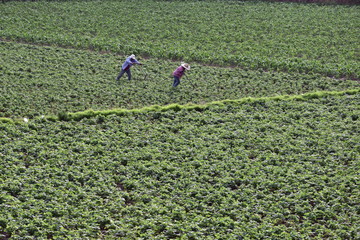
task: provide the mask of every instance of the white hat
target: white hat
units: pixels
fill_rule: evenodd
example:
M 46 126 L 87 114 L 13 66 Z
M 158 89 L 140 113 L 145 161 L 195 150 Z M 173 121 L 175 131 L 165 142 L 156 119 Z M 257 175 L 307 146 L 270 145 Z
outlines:
M 135 55 L 133 54 L 129 56 L 130 58 L 135 59 Z
M 190 65 L 186 63 L 183 63 L 182 61 L 181 66 L 183 67 L 187 70 L 190 70 Z

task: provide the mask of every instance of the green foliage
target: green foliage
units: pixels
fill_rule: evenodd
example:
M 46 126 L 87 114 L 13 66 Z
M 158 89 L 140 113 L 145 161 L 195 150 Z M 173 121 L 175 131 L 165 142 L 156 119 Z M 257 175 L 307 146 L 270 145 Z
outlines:
M 186 106 L 173 104 L 165 111 L 159 106 L 118 116 L 115 111 L 101 114 L 96 111 L 87 111 L 82 114 L 69 116 L 89 116 L 75 121 L 48 121 L 44 118 L 35 119 L 27 123 L 17 124 L 0 123 L 0 232 L 15 239 L 33 238 L 122 239 L 150 238 L 165 239 L 173 238 L 196 239 L 274 239 L 278 238 L 317 239 L 355 239 L 360 229 L 358 202 L 360 195 L 358 174 L 360 169 L 359 120 L 359 91 L 350 94 L 311 94 L 301 101 L 291 97 L 285 100 L 266 98 L 209 104 L 200 111 L 188 110 Z
M 139 4 L 135 1 L 77 1 L 55 2 L 42 1 L 36 2 L 13 2 L 2 5 L 0 15 L 1 27 L 0 38 L 41 44 L 45 44 L 128 54 L 134 53 L 138 55 L 160 58 L 214 64 L 239 66 L 254 69 L 279 70 L 293 72 L 310 73 L 314 72 L 337 77 L 343 76 L 360 79 L 358 50 L 360 30 L 359 6 L 324 6 L 307 4 L 242 1 L 157 1 L 147 0 Z
M 0 118 L 0 122 L 5 123 L 13 123 L 13 121 L 11 119 L 7 118 Z
M 176 62 L 154 59 L 140 59 L 145 65 L 132 67 L 133 80 L 129 82 L 125 77 L 117 84 L 115 78 L 125 57 L 112 54 L 101 54 L 94 52 L 79 50 L 35 46 L 23 44 L 0 42 L 0 48 L 3 58 L 0 59 L 0 64 L 4 70 L 0 72 L 2 83 L 0 90 L 0 117 L 25 117 L 32 118 L 44 115 L 53 115 L 64 118 L 67 112 L 82 112 L 92 109 L 96 111 L 111 109 L 128 109 L 141 108 L 153 105 L 185 104 L 192 103 L 197 106 L 208 102 L 219 101 L 226 99 L 245 99 L 249 97 L 257 98 L 291 94 L 299 94 L 317 91 L 341 91 L 359 86 L 358 82 L 354 81 L 324 77 L 318 74 L 307 74 L 272 72 L 256 71 L 237 68 L 213 67 L 192 63 L 192 68 L 188 73 L 187 78 L 183 78 L 176 90 L 171 87 L 173 79 L 170 75 L 180 63 Z M 91 111 L 83 114 L 92 115 Z M 148 75 L 144 81 L 144 73 Z
M 359 117 L 360 88 L 358 82 L 349 80 L 359 78 L 359 57 L 356 51 L 359 44 L 358 6 L 328 6 L 240 1 L 146 1 L 112 1 L 10 2 L 0 6 L 0 239 L 332 239 L 358 239 L 360 230 L 359 199 L 360 146 Z M 133 80 L 129 82 L 124 78 L 117 84 L 115 78 L 126 55 L 135 53 L 144 65 L 132 67 Z M 181 61 L 190 61 L 191 69 L 178 87 L 172 88 L 172 72 Z
M 59 113 L 58 120 L 62 121 L 66 121 L 73 120 L 78 121 L 84 118 L 91 118 L 97 116 L 99 116 L 101 122 L 103 122 L 104 117 L 110 115 L 124 116 L 129 114 L 136 113 L 160 112 L 175 111 L 179 111 L 184 110 L 201 112 L 214 106 L 223 106 L 226 104 L 232 105 L 237 104 L 258 103 L 262 104 L 266 102 L 275 100 L 278 101 L 294 100 L 301 101 L 306 101 L 309 99 L 318 99 L 330 96 L 334 96 L 353 95 L 359 94 L 360 88 L 337 92 L 333 91 L 329 92 L 324 91 L 320 92 L 308 93 L 300 95 L 286 96 L 267 97 L 259 98 L 247 98 L 236 100 L 227 100 L 211 102 L 203 105 L 195 104 L 190 103 L 185 105 L 173 104 L 167 105 L 162 107 L 157 105 L 138 109 L 119 109 L 100 111 L 86 110 L 88 111 L 73 113 Z M 353 120 L 357 120 L 359 115 L 352 115 Z M 4 121 L 12 121 L 9 119 L 4 119 Z

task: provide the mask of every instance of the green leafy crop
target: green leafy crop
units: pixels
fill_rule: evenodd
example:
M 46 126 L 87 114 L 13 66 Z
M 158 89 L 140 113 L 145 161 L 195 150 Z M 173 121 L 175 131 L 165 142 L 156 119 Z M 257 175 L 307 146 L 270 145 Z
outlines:
M 0 239 L 303 239 L 359 239 L 360 227 L 359 205 L 360 139 L 359 37 L 360 33 L 359 6 L 348 6 L 242 1 L 126 1 L 13 1 L 0 4 Z M 124 76 L 118 84 L 115 79 L 125 58 L 134 53 L 144 65 L 131 67 L 133 78 L 130 82 Z M 177 88 L 172 88 L 172 73 L 181 61 L 186 61 L 192 65 Z
M 147 0 L 140 3 L 136 1 L 100 1 L 30 2 L 26 3 L 10 2 L 2 5 L 0 11 L 0 38 L 36 43 L 113 52 L 124 54 L 135 54 L 165 59 L 192 61 L 214 64 L 238 66 L 254 69 L 261 69 L 308 73 L 314 72 L 337 77 L 359 78 L 359 56 L 358 52 L 360 28 L 359 6 L 346 6 L 285 3 L 242 1 L 159 1 Z
M 265 97 L 292 94 L 298 94 L 317 91 L 340 91 L 360 86 L 357 81 L 330 78 L 315 74 L 285 73 L 281 72 L 220 67 L 213 67 L 191 62 L 192 69 L 181 79 L 181 83 L 176 90 L 172 88 L 172 73 L 181 62 L 176 62 L 156 59 L 138 58 L 145 65 L 132 67 L 133 80 L 129 82 L 125 75 L 118 84 L 115 79 L 126 56 L 121 56 L 114 54 L 101 54 L 94 52 L 54 47 L 43 47 L 7 42 L 0 42 L 1 57 L 0 62 L 1 70 L 0 75 L 2 83 L 0 87 L 0 117 L 27 117 L 31 118 L 43 115 L 61 115 L 67 112 L 75 112 L 89 110 L 102 110 L 118 108 L 128 109 L 145 107 L 151 105 L 185 104 L 190 103 L 199 104 L 227 99 L 237 99 L 249 97 Z
M 0 197 L 0 232 L 17 240 L 25 237 L 40 238 L 51 238 L 130 239 L 145 238 L 168 239 L 174 238 L 195 239 L 273 239 L 282 237 L 292 239 L 354 239 L 358 237 L 360 222 L 358 207 L 360 161 L 359 106 L 360 94 L 332 95 L 306 99 L 254 101 L 242 104 L 212 105 L 202 111 L 174 110 L 151 112 L 135 112 L 124 115 L 100 115 L 75 121 L 50 121 L 39 119 L 20 124 L 0 123 Z

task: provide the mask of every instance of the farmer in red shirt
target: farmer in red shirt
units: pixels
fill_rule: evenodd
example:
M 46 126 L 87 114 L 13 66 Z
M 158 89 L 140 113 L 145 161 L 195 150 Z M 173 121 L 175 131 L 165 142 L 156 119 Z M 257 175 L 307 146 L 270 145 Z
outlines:
M 180 83 L 180 78 L 184 75 L 186 70 L 190 70 L 190 65 L 186 63 L 181 63 L 181 65 L 173 72 L 174 80 L 173 87 L 175 87 L 179 85 Z

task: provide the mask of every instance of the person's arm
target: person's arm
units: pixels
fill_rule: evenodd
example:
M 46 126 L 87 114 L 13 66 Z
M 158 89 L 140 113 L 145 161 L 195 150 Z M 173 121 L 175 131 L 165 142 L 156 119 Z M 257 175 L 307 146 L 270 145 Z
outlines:
M 142 63 L 141 63 L 135 59 L 132 60 L 135 60 L 131 63 L 134 64 L 142 65 Z

